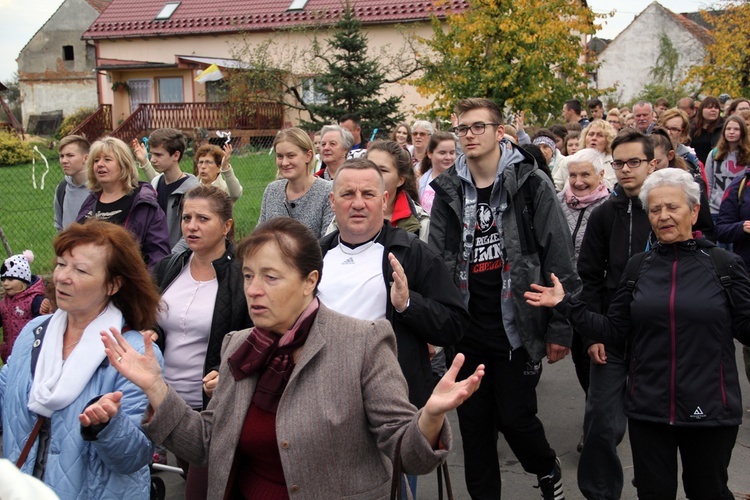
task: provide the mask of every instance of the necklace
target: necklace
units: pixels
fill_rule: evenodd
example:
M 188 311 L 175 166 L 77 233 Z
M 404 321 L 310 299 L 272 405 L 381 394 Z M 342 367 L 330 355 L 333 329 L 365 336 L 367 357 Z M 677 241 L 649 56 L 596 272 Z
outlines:
M 79 341 L 74 342 L 76 343 L 71 344 L 63 349 L 63 354 L 66 350 L 70 349 L 76 345 L 80 342 L 80 338 Z

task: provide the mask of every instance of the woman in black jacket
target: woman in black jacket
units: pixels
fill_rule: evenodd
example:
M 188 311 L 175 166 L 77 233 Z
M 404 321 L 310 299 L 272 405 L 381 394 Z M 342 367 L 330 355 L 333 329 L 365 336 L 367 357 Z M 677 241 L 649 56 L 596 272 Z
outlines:
M 626 337 L 630 345 L 630 371 L 625 411 L 628 418 L 636 486 L 640 500 L 675 498 L 677 489 L 677 451 L 682 459 L 684 488 L 687 498 L 733 499 L 727 485 L 727 470 L 743 413 L 735 356 L 734 338 L 745 344 L 750 344 L 750 281 L 740 258 L 717 247 L 704 238 L 693 239 L 692 230 L 700 209 L 698 186 L 687 172 L 667 168 L 651 175 L 644 184 L 640 196 L 658 242 L 648 253 L 635 255 L 629 262 L 605 316 L 588 311 L 584 303 L 566 294 L 556 276 L 552 276 L 553 288 L 532 285 L 533 290 L 525 294 L 528 304 L 556 308 L 585 336 L 595 339 Z
M 201 185 L 188 191 L 184 196 L 181 219 L 182 232 L 189 249 L 181 253 L 171 255 L 159 262 L 154 271 L 155 279 L 162 295 L 162 307 L 158 319 L 158 342 L 164 354 L 164 378 L 192 408 L 198 410 L 204 409 L 217 383 L 222 341 L 227 333 L 248 328 L 251 324 L 244 295 L 242 274 L 239 263 L 234 259 L 232 205 L 231 196 L 215 186 Z M 201 474 L 191 468 L 187 491 L 194 491 L 193 483 Z M 188 464 L 178 460 L 184 469 Z

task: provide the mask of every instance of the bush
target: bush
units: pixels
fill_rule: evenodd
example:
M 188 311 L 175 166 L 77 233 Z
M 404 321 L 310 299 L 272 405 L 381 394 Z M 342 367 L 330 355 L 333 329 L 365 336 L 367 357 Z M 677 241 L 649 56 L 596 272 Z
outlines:
M 33 153 L 31 147 L 15 134 L 4 132 L 0 132 L 0 166 L 13 165 L 32 162 Z
M 93 108 L 81 108 L 64 119 L 56 135 L 59 140 L 66 136 L 71 134 L 74 129 L 93 113 L 97 109 Z

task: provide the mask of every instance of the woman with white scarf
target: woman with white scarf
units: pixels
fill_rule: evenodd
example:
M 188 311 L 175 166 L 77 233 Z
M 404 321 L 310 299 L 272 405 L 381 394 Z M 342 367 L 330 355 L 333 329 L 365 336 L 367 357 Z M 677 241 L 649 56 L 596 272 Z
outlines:
M 54 241 L 56 263 L 53 278 L 58 309 L 54 314 L 35 318 L 20 333 L 12 355 L 0 373 L 0 414 L 3 426 L 3 454 L 24 472 L 43 480 L 61 499 L 96 498 L 142 499 L 149 497 L 152 445 L 141 429 L 140 418 L 148 404 L 145 394 L 110 365 L 101 342 L 100 332 L 115 328 L 124 331 L 134 349 L 143 353 L 143 339 L 139 330 L 155 325 L 159 295 L 141 258 L 138 246 L 126 229 L 106 222 L 91 220 L 81 224 L 74 224 L 59 234 Z M 106 408 L 120 408 L 115 418 L 108 418 Z

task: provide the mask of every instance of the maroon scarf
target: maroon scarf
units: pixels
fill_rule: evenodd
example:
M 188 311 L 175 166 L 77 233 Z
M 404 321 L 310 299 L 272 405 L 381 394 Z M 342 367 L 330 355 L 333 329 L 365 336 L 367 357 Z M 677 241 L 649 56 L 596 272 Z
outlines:
M 295 367 L 293 356 L 294 351 L 304 345 L 319 309 L 318 299 L 314 298 L 290 329 L 282 336 L 255 326 L 247 339 L 228 359 L 229 367 L 236 382 L 260 372 L 260 374 L 252 401 L 261 409 L 275 414 L 281 397 Z

